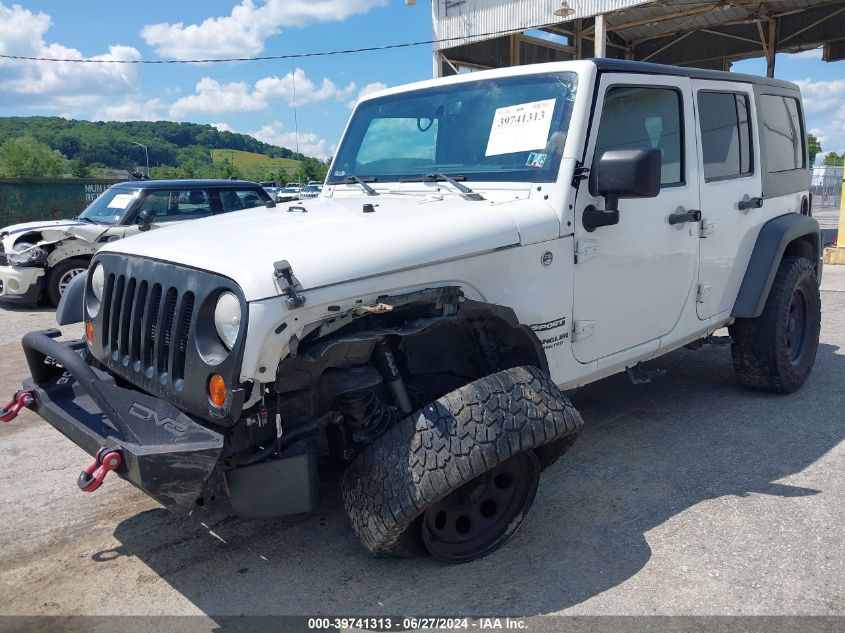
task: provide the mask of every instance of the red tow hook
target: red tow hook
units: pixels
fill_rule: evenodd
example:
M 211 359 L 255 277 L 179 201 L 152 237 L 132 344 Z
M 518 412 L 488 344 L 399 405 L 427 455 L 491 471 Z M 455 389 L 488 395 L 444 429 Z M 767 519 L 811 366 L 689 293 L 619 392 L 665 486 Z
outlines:
M 102 484 L 108 472 L 116 470 L 122 465 L 122 457 L 120 451 L 116 449 L 111 449 L 101 448 L 98 452 L 94 463 L 85 470 L 80 473 L 77 482 L 78 487 L 84 492 L 92 492 L 98 489 Z
M 31 391 L 22 390 L 15 393 L 11 401 L 10 401 L 0 409 L 0 423 L 6 423 L 16 418 L 21 410 L 33 404 L 35 400 Z

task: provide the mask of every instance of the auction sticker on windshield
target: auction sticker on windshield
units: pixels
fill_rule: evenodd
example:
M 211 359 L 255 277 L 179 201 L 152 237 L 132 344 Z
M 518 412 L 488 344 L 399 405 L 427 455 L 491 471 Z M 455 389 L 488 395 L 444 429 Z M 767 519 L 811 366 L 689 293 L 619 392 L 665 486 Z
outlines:
M 485 156 L 493 156 L 542 149 L 546 146 L 552 120 L 556 99 L 549 99 L 540 101 L 514 105 L 500 108 L 495 111 Z
M 126 208 L 131 202 L 134 196 L 131 194 L 117 194 L 108 204 L 108 208 L 126 209 Z

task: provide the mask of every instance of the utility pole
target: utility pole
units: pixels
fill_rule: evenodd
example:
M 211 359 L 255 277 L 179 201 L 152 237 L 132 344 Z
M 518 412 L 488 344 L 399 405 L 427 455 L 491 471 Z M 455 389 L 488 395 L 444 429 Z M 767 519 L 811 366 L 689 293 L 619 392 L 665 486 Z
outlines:
M 147 146 L 140 143 L 132 141 L 130 142 L 143 148 L 145 152 L 146 166 L 146 176 L 148 180 L 150 176 L 149 167 L 149 163 L 148 150 Z

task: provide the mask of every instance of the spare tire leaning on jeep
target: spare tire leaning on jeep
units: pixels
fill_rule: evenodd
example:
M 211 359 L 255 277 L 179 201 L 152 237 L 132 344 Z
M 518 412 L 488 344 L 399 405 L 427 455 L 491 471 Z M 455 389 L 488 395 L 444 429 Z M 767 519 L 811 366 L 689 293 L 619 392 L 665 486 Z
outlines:
M 434 557 L 452 563 L 467 562 L 486 555 L 503 545 L 522 523 L 532 503 L 537 487 L 541 465 L 537 452 L 551 446 L 552 452 L 542 452 L 542 459 L 561 455 L 572 443 L 584 424 L 581 416 L 548 376 L 532 366 L 504 370 L 470 383 L 442 397 L 400 422 L 366 448 L 346 470 L 342 479 L 343 501 L 354 530 L 368 552 L 377 556 L 410 554 L 419 549 L 420 540 Z

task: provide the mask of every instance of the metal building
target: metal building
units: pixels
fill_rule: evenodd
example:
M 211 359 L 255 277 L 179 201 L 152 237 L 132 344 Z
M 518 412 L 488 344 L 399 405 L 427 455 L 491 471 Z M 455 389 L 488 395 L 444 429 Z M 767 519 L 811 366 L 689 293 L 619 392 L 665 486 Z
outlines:
M 707 2 L 696 0 L 431 0 L 435 39 L 443 41 L 434 50 L 434 76 L 456 73 L 463 69 L 486 68 L 593 57 L 610 57 L 723 70 L 729 70 L 732 62 L 747 58 L 765 56 L 768 63 L 768 75 L 774 77 L 775 55 L 782 52 L 798 52 L 823 47 L 823 60 L 830 61 L 845 59 L 845 2 L 841 0 L 778 0 L 774 1 L 726 0 Z

